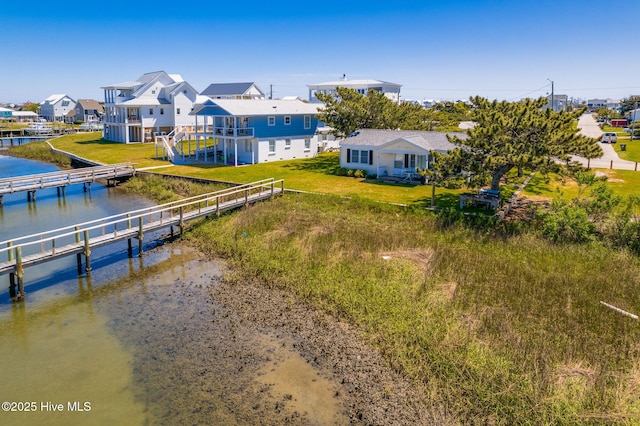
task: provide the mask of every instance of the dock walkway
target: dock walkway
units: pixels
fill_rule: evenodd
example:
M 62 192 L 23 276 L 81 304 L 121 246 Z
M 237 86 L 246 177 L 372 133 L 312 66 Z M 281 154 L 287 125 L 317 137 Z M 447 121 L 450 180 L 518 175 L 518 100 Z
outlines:
M 2 199 L 3 195 L 20 192 L 27 192 L 29 201 L 36 196 L 34 191 L 47 188 L 63 188 L 70 184 L 85 183 L 90 183 L 99 180 L 105 180 L 114 182 L 135 175 L 135 167 L 129 163 L 113 165 L 90 167 L 46 173 L 23 176 L 18 176 L 0 179 L 0 204 L 2 204 Z
M 23 281 L 23 272 L 25 267 L 34 265 L 72 254 L 77 254 L 78 272 L 82 273 L 82 254 L 86 261 L 85 272 L 89 273 L 91 269 L 90 259 L 91 249 L 121 240 L 128 239 L 128 255 L 132 256 L 131 238 L 138 239 L 138 255 L 142 256 L 143 238 L 145 233 L 163 228 L 170 228 L 177 227 L 181 233 L 187 222 L 207 215 L 219 215 L 223 212 L 271 198 L 284 193 L 284 180 L 267 179 L 248 184 L 185 199 L 170 203 L 123 213 L 91 221 L 0 242 L 0 259 L 7 259 L 0 262 L 0 275 L 10 274 L 10 295 L 13 300 L 24 298 Z M 19 289 L 16 294 L 16 283 Z

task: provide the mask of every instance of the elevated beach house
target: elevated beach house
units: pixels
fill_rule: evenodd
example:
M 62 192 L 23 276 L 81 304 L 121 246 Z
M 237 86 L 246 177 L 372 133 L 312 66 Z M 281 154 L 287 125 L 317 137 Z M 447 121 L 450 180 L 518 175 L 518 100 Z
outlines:
M 448 141 L 446 133 L 425 131 L 361 129 L 341 141 L 340 148 L 340 166 L 347 169 L 365 170 L 368 175 L 380 177 L 393 176 L 410 181 L 417 178 L 416 168 L 424 169 L 428 168 L 435 151 L 445 154 L 457 146 Z M 466 138 L 466 133 L 448 133 L 462 138 Z
M 356 90 L 359 94 L 366 95 L 371 90 L 381 93 L 394 102 L 400 102 L 400 90 L 402 85 L 395 83 L 388 82 L 372 79 L 368 79 L 348 80 L 344 74 L 341 79 L 334 81 L 330 81 L 307 85 L 309 92 L 309 102 L 320 102 L 317 97 L 317 93 L 336 95 L 336 91 L 337 87 L 341 87 Z
M 65 94 L 54 94 L 42 101 L 39 108 L 39 116 L 48 121 L 58 121 L 63 122 L 69 112 L 75 109 L 76 101 Z
M 216 163 L 220 162 L 233 165 L 264 163 L 270 161 L 312 157 L 317 154 L 317 144 L 315 134 L 318 122 L 315 116 L 318 106 L 295 100 L 243 99 L 208 99 L 194 107 L 192 114 L 196 121 L 196 159 Z
M 153 142 L 155 136 L 169 134 L 177 128 L 183 128 L 192 129 L 195 121 L 194 116 L 190 114 L 198 94 L 196 90 L 178 74 L 168 74 L 163 71 L 145 73 L 135 81 L 116 84 L 103 87 L 105 99 L 105 112 L 103 132 L 104 139 L 123 143 L 144 142 Z

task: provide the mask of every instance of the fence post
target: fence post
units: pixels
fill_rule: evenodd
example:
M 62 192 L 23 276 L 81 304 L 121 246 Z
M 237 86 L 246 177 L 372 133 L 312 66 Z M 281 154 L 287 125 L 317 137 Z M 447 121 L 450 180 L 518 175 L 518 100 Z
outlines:
M 179 224 L 180 232 L 181 236 L 184 230 L 184 225 L 183 210 L 183 206 L 180 206 L 179 211 L 180 219 Z
M 14 259 L 14 253 L 12 249 L 11 249 L 9 250 L 8 251 L 8 261 L 13 261 Z M 11 241 L 10 240 L 7 244 L 7 247 L 10 248 L 13 246 L 13 242 Z

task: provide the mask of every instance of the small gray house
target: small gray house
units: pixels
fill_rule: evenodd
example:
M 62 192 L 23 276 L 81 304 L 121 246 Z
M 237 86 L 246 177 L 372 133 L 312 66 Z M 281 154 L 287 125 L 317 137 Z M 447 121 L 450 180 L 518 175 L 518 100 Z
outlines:
M 395 176 L 410 179 L 415 178 L 416 168 L 424 169 L 428 168 L 434 151 L 445 153 L 457 147 L 448 141 L 447 133 L 427 131 L 361 129 L 340 142 L 340 164 L 342 168 L 365 170 L 368 174 L 380 177 L 387 176 Z M 448 133 L 462 138 L 466 138 L 466 133 Z

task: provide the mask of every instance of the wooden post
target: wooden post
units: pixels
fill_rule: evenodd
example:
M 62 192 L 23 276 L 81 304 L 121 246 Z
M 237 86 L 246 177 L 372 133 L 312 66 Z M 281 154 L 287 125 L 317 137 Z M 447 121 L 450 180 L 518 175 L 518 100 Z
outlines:
M 91 266 L 90 255 L 91 255 L 90 248 L 89 234 L 88 230 L 84 230 L 84 253 L 86 261 L 86 264 L 85 271 L 89 274 L 91 270 Z
M 24 299 L 25 294 L 24 293 L 23 272 L 22 257 L 22 253 L 21 248 L 19 245 L 16 249 L 16 273 L 18 290 L 17 295 L 17 300 Z
M 10 262 L 14 260 L 14 250 L 10 250 L 12 249 L 8 250 L 8 261 Z M 9 248 L 13 246 L 13 242 L 11 241 L 10 240 L 7 244 L 7 248 L 8 246 Z
M 131 238 L 128 238 L 127 240 L 128 244 L 127 253 L 129 258 L 133 257 L 132 252 L 132 242 Z
M 143 252 L 143 220 L 142 216 L 139 217 L 138 236 L 138 240 L 139 252 L 138 256 L 142 258 Z
M 216 199 L 216 216 L 219 217 L 220 215 L 219 197 L 220 196 L 217 196 Z
M 15 273 L 11 272 L 9 277 L 10 281 L 9 290 L 10 297 L 12 301 L 16 301 L 16 288 Z
M 590 158 L 588 158 L 587 168 L 589 171 L 590 167 Z
M 77 271 L 78 275 L 82 275 L 82 255 L 81 253 L 77 253 L 76 256 L 77 267 Z
M 610 169 L 613 169 L 613 160 L 610 160 Z
M 180 235 L 182 235 L 184 231 L 184 217 L 183 206 L 180 206 L 179 211 L 179 217 L 180 215 L 179 223 Z
M 635 162 L 635 166 L 634 171 L 637 171 L 638 166 L 638 162 Z M 0 205 L 1 203 L 1 196 L 0 198 Z

